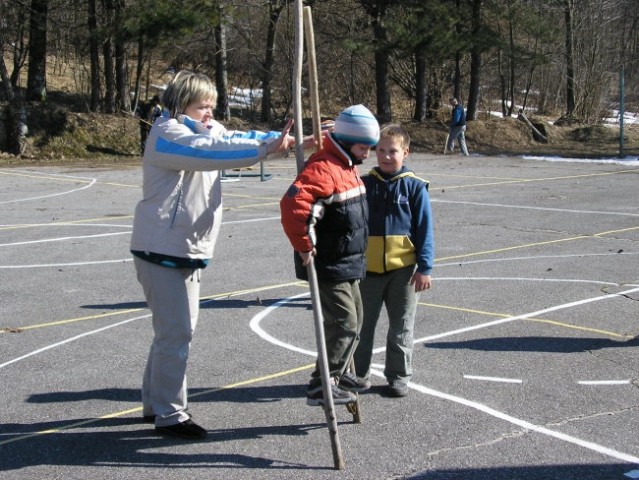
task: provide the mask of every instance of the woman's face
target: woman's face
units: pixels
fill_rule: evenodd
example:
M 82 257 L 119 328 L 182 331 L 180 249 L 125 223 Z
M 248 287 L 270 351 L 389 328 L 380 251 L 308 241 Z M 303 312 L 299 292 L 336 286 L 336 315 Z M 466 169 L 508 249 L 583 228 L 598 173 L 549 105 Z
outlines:
M 188 116 L 194 120 L 199 121 L 207 127 L 209 122 L 213 117 L 213 110 L 215 106 L 213 101 L 210 99 L 205 100 L 200 100 L 192 102 L 188 105 L 183 113 Z

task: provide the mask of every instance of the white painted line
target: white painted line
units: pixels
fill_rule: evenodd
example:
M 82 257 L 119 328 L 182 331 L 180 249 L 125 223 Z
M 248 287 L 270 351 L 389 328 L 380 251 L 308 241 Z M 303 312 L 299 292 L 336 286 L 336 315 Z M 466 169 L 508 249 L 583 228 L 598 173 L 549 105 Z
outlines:
M 8 265 L 4 266 L 0 265 L 0 269 L 16 269 L 39 268 L 45 268 L 79 266 L 90 266 L 103 264 L 120 263 L 128 263 L 133 261 L 133 257 L 129 257 L 124 259 L 107 260 L 101 261 L 79 262 L 62 263 L 52 264 L 42 264 L 20 265 Z
M 150 313 L 145 315 L 129 319 L 113 324 L 91 331 L 83 333 L 78 335 L 33 351 L 20 357 L 15 358 L 7 362 L 0 364 L 0 369 L 17 362 L 29 357 L 63 345 L 69 343 L 87 336 L 107 330 L 116 327 L 129 323 L 133 321 L 149 317 L 152 315 Z
M 631 384 L 631 380 L 599 380 L 597 381 L 578 381 L 577 383 L 581 385 L 626 385 Z
M 633 470 L 624 474 L 624 476 L 625 476 L 632 479 L 639 479 L 639 470 Z
M 520 205 L 499 204 L 476 202 L 456 201 L 436 199 L 431 199 L 431 203 L 438 203 L 453 204 L 468 205 L 486 207 L 508 208 L 515 209 L 546 211 L 569 213 L 596 215 L 609 215 L 618 216 L 639 217 L 639 214 L 633 213 L 602 211 L 593 211 L 585 210 L 567 209 L 544 207 L 539 207 Z
M 74 236 L 54 238 L 21 242 L 10 243 L 4 244 L 0 244 L 0 247 L 14 246 L 31 245 L 29 244 L 47 243 L 70 240 L 74 240 L 90 238 L 96 238 L 131 234 L 130 230 L 125 232 L 120 232 L 100 234 L 81 236 Z
M 529 313 L 501 319 L 485 323 L 438 334 L 424 337 L 414 340 L 414 343 L 428 342 L 439 339 L 486 328 L 511 322 L 522 319 L 526 319 L 546 314 L 552 312 L 565 309 L 583 305 L 590 303 L 617 298 L 639 291 L 639 288 L 634 288 L 617 293 L 599 296 L 559 305 Z
M 249 223 L 265 221 L 280 220 L 281 216 L 276 216 L 278 217 L 270 217 L 258 218 L 241 220 L 233 221 L 223 221 L 220 225 L 235 224 Z
M 467 399 L 448 394 L 426 387 L 409 382 L 408 386 L 413 389 L 422 393 L 469 407 L 528 430 L 588 449 L 603 455 L 633 464 L 639 464 L 639 457 L 628 454 L 588 441 L 580 439 L 576 437 L 552 430 L 545 427 L 536 425 L 527 421 L 516 418 L 487 406 Z
M 505 383 L 509 383 L 522 384 L 524 380 L 518 379 L 514 379 L 494 377 L 482 376 L 467 375 L 463 375 L 463 379 L 496 382 Z
M 55 197 L 64 195 L 80 191 L 85 189 L 90 188 L 97 183 L 97 178 L 81 177 L 76 177 L 57 174 L 40 174 L 40 176 L 58 176 L 62 178 L 65 178 L 82 180 L 89 183 L 81 187 L 73 189 L 67 191 L 59 192 L 52 194 L 34 197 L 11 199 L 13 200 L 0 201 L 0 204 L 6 204 L 13 203 L 36 200 Z M 39 175 L 35 172 L 28 172 L 29 175 Z M 4 171 L 0 171 L 0 173 L 7 173 Z
M 469 407 L 528 430 L 555 438 L 596 452 L 600 454 L 634 464 L 639 464 L 639 457 L 628 454 L 559 432 L 516 418 L 487 406 L 467 399 L 441 392 L 409 381 L 408 387 L 428 395 Z M 262 319 L 276 309 L 294 299 L 310 295 L 306 293 L 284 299 L 265 309 L 250 320 L 250 328 L 262 338 L 278 346 L 315 357 L 317 352 L 309 351 L 278 340 L 265 332 L 259 325 Z M 550 311 L 599 300 L 607 297 L 596 297 L 593 299 L 585 300 L 546 309 L 543 311 Z M 382 377 L 382 372 L 375 370 L 371 370 L 371 374 Z M 490 322 L 484 325 L 496 324 L 494 322 Z M 525 316 L 512 317 L 520 318 Z M 414 340 L 418 342 L 423 340 Z M 633 292 L 639 289 L 634 289 Z
M 543 260 L 554 259 L 577 258 L 602 257 L 607 256 L 618 256 L 639 255 L 639 252 L 628 252 L 624 251 L 619 253 L 592 253 L 557 255 L 544 255 L 521 257 L 495 258 L 491 259 L 482 259 L 459 261 L 455 262 L 437 263 L 437 268 L 452 266 L 460 266 L 487 263 L 496 263 L 518 261 L 524 261 Z
M 270 343 L 292 351 L 315 357 L 318 356 L 316 352 L 300 348 L 281 341 L 273 337 L 261 328 L 260 324 L 261 320 L 267 316 L 273 311 L 283 305 L 289 303 L 293 300 L 304 297 L 310 296 L 310 292 L 306 292 L 294 296 L 283 299 L 268 307 L 258 314 L 253 317 L 250 322 L 250 327 L 257 335 Z

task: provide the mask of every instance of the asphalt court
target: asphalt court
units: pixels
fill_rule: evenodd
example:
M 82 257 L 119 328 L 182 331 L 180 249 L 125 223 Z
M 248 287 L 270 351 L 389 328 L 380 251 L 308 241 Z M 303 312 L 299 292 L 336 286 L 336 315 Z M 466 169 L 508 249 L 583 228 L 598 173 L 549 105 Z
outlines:
M 435 225 L 436 257 L 433 289 L 421 295 L 416 321 L 413 383 L 409 395 L 401 400 L 382 397 L 385 317 L 378 328 L 372 391 L 361 396 L 362 424 L 355 424 L 345 408 L 338 406 L 339 435 L 346 467 L 335 471 L 323 410 L 305 406 L 305 387 L 314 361 L 315 339 L 307 284 L 294 280 L 291 250 L 279 223 L 279 199 L 294 177 L 294 159 L 278 159 L 265 164 L 271 179 L 262 182 L 257 168 L 223 182 L 224 220 L 214 259 L 202 276 L 202 308 L 189 362 L 190 412 L 210 433 L 204 442 L 187 442 L 161 437 L 140 420 L 139 387 L 151 337 L 149 315 L 128 251 L 133 209 L 140 196 L 140 167 L 96 168 L 28 167 L 0 169 L 0 389 L 0 468 L 4 480 L 48 478 L 131 479 L 163 478 L 346 479 L 639 479 L 639 162 L 563 162 L 504 157 L 414 155 L 408 165 L 429 181 Z

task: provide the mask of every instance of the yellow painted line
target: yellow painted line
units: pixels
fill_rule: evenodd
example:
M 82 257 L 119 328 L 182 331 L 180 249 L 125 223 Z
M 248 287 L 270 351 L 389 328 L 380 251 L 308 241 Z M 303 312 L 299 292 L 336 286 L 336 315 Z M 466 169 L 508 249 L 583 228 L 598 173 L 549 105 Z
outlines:
M 62 325 L 84 321 L 97 319 L 137 312 L 147 309 L 146 306 L 142 308 L 130 309 L 120 311 L 100 314 L 39 324 L 22 327 L 5 327 L 0 329 L 0 334 L 5 333 L 16 332 Z M 230 292 L 201 297 L 199 301 L 204 301 L 216 299 L 228 298 L 241 295 L 292 286 L 304 286 L 303 282 L 296 281 L 282 284 L 272 285 L 250 289 L 234 291 Z
M 18 172 L 0 171 L 0 173 L 9 176 L 19 176 L 28 178 L 52 180 L 79 183 L 90 183 L 94 181 L 93 177 L 90 179 L 86 178 L 76 177 L 68 175 L 69 178 L 55 176 L 27 174 L 22 172 Z M 114 186 L 132 188 L 141 188 L 141 185 L 124 184 L 113 182 L 101 182 L 96 179 L 95 184 Z M 64 176 L 68 174 L 60 174 Z
M 439 258 L 434 261 L 439 262 L 447 260 L 458 259 L 504 252 L 538 246 L 547 245 L 571 241 L 600 237 L 617 233 L 639 230 L 639 226 L 622 229 L 596 233 L 588 235 L 584 235 L 540 242 L 519 245 L 490 250 L 457 255 Z
M 132 309 L 95 315 L 63 320 L 21 327 L 4 327 L 0 330 L 0 334 L 4 333 L 17 332 L 62 325 L 74 323 L 83 321 L 92 320 L 109 317 L 111 316 L 122 315 L 140 311 L 145 309 L 143 308 L 139 308 L 135 309 Z
M 534 322 L 551 324 L 560 327 L 600 334 L 615 338 L 630 339 L 635 337 L 632 335 L 617 334 L 618 333 L 605 330 L 575 325 L 548 319 L 532 318 L 527 318 L 523 320 Z M 444 305 L 418 302 L 419 305 L 436 308 L 488 316 L 503 318 L 509 318 L 516 315 L 492 312 Z
M 95 180 L 92 178 L 85 178 L 73 177 L 69 178 L 53 176 L 43 175 L 36 175 L 28 174 L 20 172 L 16 172 L 0 171 L 0 175 L 1 174 L 9 176 L 17 176 L 29 178 L 41 179 L 61 181 L 67 182 L 80 183 L 90 183 Z
M 241 205 L 237 205 L 230 207 L 225 205 L 224 208 L 225 212 L 226 211 L 249 208 L 263 207 L 270 206 L 279 206 L 279 201 L 274 201 L 269 203 L 251 204 Z
M 141 185 L 125 184 L 118 183 L 112 182 L 102 182 L 98 181 L 97 183 L 101 185 L 115 186 L 119 187 L 134 188 L 141 188 Z
M 635 338 L 633 335 L 626 335 L 599 329 L 593 328 L 574 325 L 552 320 L 542 319 L 528 318 L 527 321 L 545 323 L 551 324 L 557 326 L 594 333 L 596 333 L 616 338 L 629 339 Z
M 7 230 L 19 229 L 24 228 L 32 228 L 52 226 L 54 225 L 59 226 L 88 223 L 101 222 L 117 220 L 128 219 L 132 219 L 134 215 L 113 215 L 115 216 L 101 217 L 91 219 L 71 220 L 58 220 L 51 222 L 47 223 L 31 224 L 21 224 L 8 226 L 4 227 L 0 227 L 0 231 Z
M 142 407 L 136 407 L 108 414 L 95 418 L 72 423 L 61 427 L 35 432 L 0 441 L 0 445 L 3 445 L 29 439 L 34 437 L 62 432 L 87 425 L 94 424 L 106 419 L 116 418 L 131 414 L 142 412 Z M 231 384 L 217 388 L 209 389 L 189 396 L 189 400 L 198 397 L 216 392 L 240 387 L 278 378 L 314 368 L 316 363 L 312 363 L 306 365 L 283 371 Z
M 240 194 L 228 193 L 224 193 L 223 196 L 228 197 L 244 198 L 253 199 L 262 199 L 264 200 L 275 201 L 280 199 L 272 196 L 259 196 Z
M 573 237 L 540 242 L 533 243 L 513 246 L 490 250 L 471 253 L 463 254 L 440 258 L 436 259 L 435 262 L 440 262 L 440 261 L 471 257 L 503 252 L 521 249 L 538 246 L 565 242 L 577 240 L 590 238 L 599 234 L 593 235 L 584 235 Z

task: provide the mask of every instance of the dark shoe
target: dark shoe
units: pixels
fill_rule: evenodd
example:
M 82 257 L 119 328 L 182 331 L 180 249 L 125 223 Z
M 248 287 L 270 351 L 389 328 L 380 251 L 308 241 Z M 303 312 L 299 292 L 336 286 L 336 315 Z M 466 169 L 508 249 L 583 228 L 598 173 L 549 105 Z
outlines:
M 408 388 L 407 384 L 399 382 L 391 382 L 388 386 L 386 390 L 386 394 L 391 397 L 405 397 L 408 393 Z
M 168 426 L 160 427 L 156 426 L 155 430 L 160 433 L 176 437 L 188 439 L 198 439 L 206 437 L 207 431 L 189 419 L 183 422 Z
M 323 406 L 325 403 L 321 382 L 318 386 L 312 384 L 307 391 L 307 405 L 312 406 Z M 348 404 L 356 401 L 355 395 L 339 388 L 335 385 L 331 384 L 331 392 L 333 399 L 333 404 Z
M 367 380 L 359 378 L 351 372 L 346 372 L 340 379 L 338 385 L 340 389 L 351 392 L 362 392 L 368 390 L 371 386 L 371 382 Z
M 156 416 L 154 415 L 144 415 L 142 418 L 143 422 L 146 423 L 154 423 L 155 421 Z

